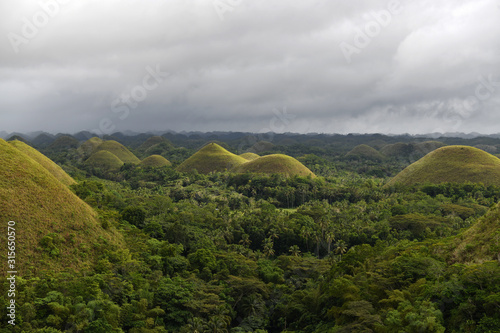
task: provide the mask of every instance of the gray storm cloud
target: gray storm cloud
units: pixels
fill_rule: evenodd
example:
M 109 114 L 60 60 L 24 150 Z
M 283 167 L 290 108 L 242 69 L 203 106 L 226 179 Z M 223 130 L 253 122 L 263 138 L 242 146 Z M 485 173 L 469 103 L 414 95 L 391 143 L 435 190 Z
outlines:
M 324 132 L 335 133 L 363 132 L 404 133 L 426 133 L 435 131 L 497 133 L 500 119 L 500 2 L 495 0 L 463 1 L 343 1 L 229 0 L 109 1 L 44 0 L 31 2 L 6 0 L 0 4 L 0 114 L 0 130 L 70 132 L 84 130 L 192 130 Z M 294 117 L 284 126 L 271 126 L 276 110 L 284 110 Z

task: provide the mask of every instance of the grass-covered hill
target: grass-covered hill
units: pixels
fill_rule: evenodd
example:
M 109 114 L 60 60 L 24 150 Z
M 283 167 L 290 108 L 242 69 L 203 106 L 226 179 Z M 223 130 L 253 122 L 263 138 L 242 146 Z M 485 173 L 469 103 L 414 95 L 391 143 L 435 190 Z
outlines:
M 260 156 L 254 153 L 248 152 L 246 153 L 240 154 L 239 156 L 247 160 L 253 160 L 259 158 Z
M 146 151 L 151 148 L 160 144 L 164 144 L 162 146 L 173 148 L 173 146 L 171 142 L 163 137 L 159 136 L 153 136 L 149 138 L 146 141 L 140 145 L 138 149 L 140 151 Z
M 360 159 L 381 160 L 385 157 L 382 154 L 372 147 L 369 146 L 365 144 L 362 144 L 355 147 L 349 152 L 345 156 L 349 158 Z
M 410 155 L 413 151 L 414 149 L 412 145 L 408 143 L 398 142 L 399 143 L 389 144 L 381 148 L 380 152 L 384 155 L 388 157 L 406 157 Z
M 32 142 L 36 147 L 46 147 L 52 143 L 55 139 L 54 137 L 46 133 L 41 133 L 43 134 L 40 134 L 33 139 Z
M 449 182 L 462 183 L 467 182 L 478 183 L 482 183 L 486 185 L 495 185 L 500 186 L 500 159 L 479 149 L 467 146 L 447 146 L 438 149 L 428 154 L 416 162 L 407 167 L 392 179 L 387 185 L 389 186 L 397 184 L 412 185 L 422 183 L 442 183 Z
M 171 162 L 164 158 L 163 156 L 159 155 L 151 155 L 143 160 L 139 165 L 139 166 L 148 167 L 157 167 L 170 166 Z
M 235 168 L 234 171 L 238 173 L 261 173 L 272 174 L 276 173 L 283 174 L 289 177 L 297 175 L 304 176 L 310 176 L 315 177 L 314 173 L 293 157 L 281 154 L 272 154 L 249 161 Z
M 447 145 L 439 141 L 426 141 L 422 142 L 416 142 L 406 143 L 400 142 L 386 145 L 379 150 L 384 155 L 388 157 L 392 157 L 407 158 L 411 156 L 415 158 L 419 158 L 424 156 L 429 153 L 441 147 L 445 146 Z
M 97 137 L 93 137 L 82 143 L 78 149 L 79 153 L 84 157 L 82 158 L 88 158 L 96 149 L 99 145 L 103 143 L 103 140 Z
M 500 206 L 497 205 L 471 227 L 467 229 L 462 233 L 452 238 L 447 251 L 450 254 L 448 260 L 453 263 L 455 262 L 468 263 L 480 263 L 485 261 L 496 260 L 500 261 Z
M 120 243 L 120 237 L 113 232 L 104 230 L 91 207 L 78 198 L 71 190 L 57 179 L 39 163 L 15 147 L 0 139 L 0 200 L 1 204 L 0 217 L 2 222 L 0 237 L 2 245 L 6 243 L 7 227 L 7 221 L 16 221 L 15 228 L 17 242 L 16 253 L 16 269 L 23 276 L 35 275 L 43 271 L 48 272 L 55 272 L 67 269 L 81 270 L 90 267 L 96 258 L 93 245 L 97 242 Z M 5 248 L 0 254 L 3 269 L 5 273 L 6 256 L 7 252 Z
M 247 160 L 230 152 L 219 145 L 215 143 L 209 143 L 178 166 L 176 170 L 183 172 L 189 172 L 196 170 L 200 173 L 205 174 L 233 169 L 235 167 L 247 162 Z
M 85 164 L 94 168 L 98 168 L 104 171 L 112 171 L 119 170 L 124 163 L 117 156 L 110 152 L 105 150 L 101 150 L 91 155 L 85 162 Z
M 95 152 L 102 151 L 107 151 L 113 154 L 117 157 L 124 163 L 128 163 L 137 164 L 141 161 L 131 152 L 124 146 L 118 142 L 113 140 L 105 141 L 100 144 L 100 145 L 96 147 Z
M 21 136 L 16 134 L 17 135 L 13 135 L 6 140 L 9 141 L 19 141 L 27 144 L 31 144 L 28 140 Z
M 61 136 L 60 136 L 51 143 L 48 147 L 48 149 L 59 151 L 64 151 L 73 148 L 77 148 L 79 145 L 79 141 L 73 137 L 68 135 L 63 135 Z
M 46 169 L 58 180 L 65 185 L 70 185 L 75 183 L 75 181 L 59 166 L 54 162 L 41 153 L 35 149 L 29 146 L 23 142 L 17 140 L 9 142 L 9 144 L 17 149 L 27 155 Z
M 425 142 L 414 143 L 413 145 L 415 154 L 416 153 L 422 154 L 422 156 L 423 156 L 439 148 L 446 146 L 447 145 L 439 141 L 423 141 Z

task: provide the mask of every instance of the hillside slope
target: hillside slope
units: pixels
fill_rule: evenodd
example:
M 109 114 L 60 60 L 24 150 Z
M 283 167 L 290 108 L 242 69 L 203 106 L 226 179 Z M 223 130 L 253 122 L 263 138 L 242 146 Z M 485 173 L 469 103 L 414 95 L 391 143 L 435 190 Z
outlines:
M 137 164 L 141 161 L 131 152 L 124 146 L 118 142 L 113 140 L 112 140 L 102 142 L 95 150 L 94 153 L 100 151 L 104 150 L 109 152 L 113 154 L 117 157 L 124 163 L 128 163 Z
M 105 150 L 103 150 L 95 153 L 90 156 L 84 163 L 87 165 L 107 171 L 112 171 L 119 170 L 124 163 L 120 160 L 117 156 L 110 152 Z
M 456 182 L 459 183 L 469 182 L 476 183 L 483 183 L 486 185 L 495 185 L 500 186 L 500 159 L 479 149 L 466 146 L 446 146 L 433 151 L 406 168 L 393 178 L 387 185 L 390 186 L 397 184 L 410 185 L 427 182 L 432 183 Z
M 276 173 L 283 174 L 289 177 L 297 175 L 302 176 L 310 176 L 315 177 L 314 173 L 293 157 L 281 154 L 273 154 L 271 155 L 263 156 L 243 164 L 235 168 L 234 171 L 238 173 L 244 173 L 248 172 L 253 173 L 262 173 L 271 174 Z
M 247 160 L 228 151 L 219 145 L 211 142 L 202 148 L 177 167 L 177 170 L 183 172 L 189 172 L 196 170 L 201 173 L 206 174 L 213 172 L 219 172 L 231 169 L 248 161 Z
M 78 149 L 78 151 L 82 156 L 85 159 L 89 157 L 99 145 L 103 143 L 103 140 L 97 137 L 93 137 L 82 143 Z
M 35 149 L 23 142 L 15 140 L 8 143 L 12 146 L 27 155 L 46 169 L 56 178 L 65 185 L 71 185 L 75 183 L 72 177 L 69 176 L 61 167 L 44 155 Z
M 43 271 L 48 272 L 62 271 L 66 269 L 81 270 L 92 266 L 97 254 L 93 252 L 94 244 L 104 242 L 114 244 L 121 244 L 121 237 L 117 232 L 104 230 L 91 207 L 81 200 L 47 170 L 27 155 L 0 139 L 0 201 L 1 205 L 0 214 L 0 221 L 4 221 L 0 228 L 0 244 L 6 244 L 7 226 L 7 221 L 16 221 L 15 227 L 17 244 L 16 251 L 17 263 L 16 268 L 23 276 L 39 274 Z M 0 255 L 0 259 L 5 272 L 7 250 L 3 246 Z
M 346 157 L 351 158 L 361 159 L 380 160 L 384 159 L 384 156 L 378 151 L 376 149 L 365 144 L 362 144 L 355 147 L 349 152 L 346 155 Z
M 157 167 L 170 166 L 171 162 L 164 158 L 163 156 L 159 155 L 152 155 L 141 161 L 142 162 L 138 165 L 145 167 Z

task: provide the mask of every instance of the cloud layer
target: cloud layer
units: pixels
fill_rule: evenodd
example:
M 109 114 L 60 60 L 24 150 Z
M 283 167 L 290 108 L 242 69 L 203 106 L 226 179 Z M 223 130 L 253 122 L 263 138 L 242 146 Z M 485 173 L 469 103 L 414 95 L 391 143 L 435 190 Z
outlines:
M 45 0 L 27 3 L 14 0 L 5 0 L 0 3 L 0 32 L 4 37 L 0 42 L 0 130 L 15 131 L 39 130 L 73 132 L 85 129 L 106 131 L 125 130 L 173 130 L 278 131 L 344 133 L 354 132 L 423 133 L 436 131 L 497 133 L 500 114 L 500 2 L 495 0 L 421 1 L 415 3 L 367 0 L 354 2 L 320 0 L 298 1 L 231 0 L 107 1 Z M 279 124 L 272 120 L 285 109 L 290 118 Z

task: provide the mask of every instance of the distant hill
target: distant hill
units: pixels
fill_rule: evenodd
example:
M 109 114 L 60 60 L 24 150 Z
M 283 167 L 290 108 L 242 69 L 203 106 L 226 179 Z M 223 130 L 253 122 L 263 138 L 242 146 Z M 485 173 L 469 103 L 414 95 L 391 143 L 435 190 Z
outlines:
M 104 141 L 95 149 L 95 153 L 96 152 L 104 150 L 109 152 L 113 154 L 117 157 L 124 163 L 128 163 L 137 164 L 141 161 L 131 152 L 124 146 L 118 142 L 113 140 L 108 141 Z
M 281 154 L 273 154 L 271 155 L 263 156 L 240 165 L 234 169 L 235 172 L 240 173 L 261 173 L 272 174 L 276 173 L 283 174 L 289 177 L 297 175 L 304 176 L 310 176 L 315 177 L 314 173 L 293 157 Z
M 158 155 L 151 155 L 143 160 L 139 165 L 141 166 L 148 167 L 157 167 L 170 166 L 171 162 L 166 159 L 162 156 Z
M 392 157 L 407 158 L 412 157 L 413 160 L 420 158 L 433 151 L 447 145 L 443 143 L 438 141 L 425 141 L 423 142 L 418 142 L 404 143 L 400 142 L 386 145 L 379 150 L 384 155 L 388 157 Z
M 476 148 L 465 146 L 447 146 L 438 149 L 428 154 L 402 171 L 387 184 L 389 186 L 397 184 L 411 185 L 421 183 L 434 183 L 455 182 L 462 183 L 466 182 L 481 183 L 500 186 L 500 159 L 481 150 Z
M 16 134 L 9 137 L 6 141 L 19 141 L 25 143 L 29 145 L 31 145 L 31 144 L 28 140 L 21 136 Z
M 105 241 L 112 244 L 122 243 L 121 237 L 117 232 L 104 230 L 91 207 L 82 201 L 40 164 L 12 145 L 0 139 L 0 201 L 2 205 L 0 211 L 0 220 L 4 221 L 0 235 L 0 242 L 6 244 L 6 229 L 7 221 L 15 221 L 16 236 L 20 246 L 16 247 L 16 255 L 19 259 L 15 268 L 25 276 L 35 275 L 43 271 L 51 273 L 67 269 L 78 270 L 87 269 L 92 266 L 98 255 L 93 248 L 95 243 Z M 1 263 L 6 263 L 6 251 L 1 251 L 0 256 Z
M 15 140 L 8 143 L 37 162 L 51 173 L 58 180 L 65 185 L 70 185 L 75 183 L 75 181 L 59 166 L 54 162 L 44 155 L 35 149 L 29 146 L 23 142 Z
M 213 172 L 218 172 L 232 169 L 233 168 L 246 162 L 247 160 L 226 150 L 216 143 L 209 143 L 194 154 L 177 167 L 177 170 L 183 172 L 190 172 L 196 169 L 200 173 L 207 174 Z
M 426 142 L 413 143 L 412 145 L 414 149 L 413 150 L 414 155 L 416 153 L 421 155 L 421 157 L 422 157 L 431 152 L 439 148 L 446 146 L 447 145 L 443 143 L 438 141 L 424 141 Z
M 273 143 L 266 141 L 260 141 L 256 143 L 249 149 L 250 152 L 259 153 L 268 151 L 272 150 L 275 146 Z
M 149 138 L 140 146 L 139 146 L 138 150 L 142 151 L 146 151 L 147 149 L 152 147 L 160 143 L 167 141 L 166 139 L 160 136 L 153 136 Z
M 78 149 L 78 152 L 82 155 L 84 159 L 88 158 L 96 149 L 99 145 L 103 143 L 103 140 L 97 137 L 93 137 L 82 143 Z
M 260 156 L 254 153 L 248 152 L 249 153 L 245 153 L 238 155 L 241 157 L 247 160 L 253 160 L 259 158 Z
M 79 145 L 79 141 L 73 137 L 71 136 L 65 135 L 61 135 L 63 136 L 60 136 L 51 143 L 48 147 L 48 149 L 62 151 L 60 150 L 65 150 L 73 148 L 77 148 Z
M 55 139 L 53 136 L 46 133 L 41 133 L 43 134 L 40 134 L 33 139 L 32 142 L 37 148 L 41 147 L 45 147 L 49 145 L 56 140 Z
M 380 153 L 388 157 L 407 157 L 413 152 L 414 148 L 411 144 L 407 143 L 397 142 L 399 143 L 389 144 L 381 148 Z
M 117 156 L 110 152 L 105 150 L 101 150 L 94 153 L 84 162 L 85 164 L 93 167 L 94 168 L 98 168 L 104 171 L 114 171 L 119 170 L 124 163 Z
M 365 144 L 362 144 L 355 147 L 349 152 L 345 156 L 349 158 L 361 159 L 380 160 L 384 159 L 384 156 L 374 148 L 369 146 Z

